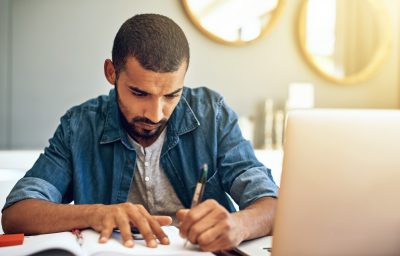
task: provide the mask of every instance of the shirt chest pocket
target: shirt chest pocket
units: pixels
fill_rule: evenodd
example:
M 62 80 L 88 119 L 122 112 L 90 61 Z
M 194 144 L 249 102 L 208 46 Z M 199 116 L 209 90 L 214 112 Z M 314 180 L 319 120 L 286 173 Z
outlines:
M 220 201 L 222 196 L 224 196 L 224 191 L 221 184 L 219 174 L 218 176 L 218 171 L 215 171 L 207 180 L 205 186 L 204 194 L 203 195 L 203 201 L 209 199 L 216 199 L 214 200 Z

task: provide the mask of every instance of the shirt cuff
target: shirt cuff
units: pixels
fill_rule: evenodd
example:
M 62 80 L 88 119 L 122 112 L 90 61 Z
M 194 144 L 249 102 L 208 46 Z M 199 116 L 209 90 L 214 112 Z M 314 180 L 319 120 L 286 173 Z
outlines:
M 7 208 L 19 201 L 26 199 L 39 199 L 49 201 L 56 203 L 60 203 L 62 199 L 62 195 L 55 186 L 45 180 L 39 178 L 33 177 L 24 177 L 18 181 L 7 197 L 6 202 L 3 208 L 2 207 L 2 212 Z
M 230 193 L 232 197 L 238 204 L 240 209 L 241 210 L 247 207 L 255 201 L 260 198 L 265 197 L 277 197 L 278 191 L 278 187 L 275 183 L 272 177 L 270 170 L 266 168 L 261 170 L 258 166 L 247 170 L 237 177 L 234 181 L 231 187 Z

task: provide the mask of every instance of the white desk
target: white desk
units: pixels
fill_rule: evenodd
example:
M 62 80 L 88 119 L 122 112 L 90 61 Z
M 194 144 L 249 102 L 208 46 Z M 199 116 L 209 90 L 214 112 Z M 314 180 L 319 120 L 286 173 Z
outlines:
M 5 203 L 6 198 L 9 193 L 15 184 L 25 173 L 25 171 L 16 169 L 1 169 L 0 167 L 0 209 L 2 209 Z M 0 226 L 0 234 L 4 232 L 3 231 L 1 225 Z M 1 217 L 2 213 L 0 211 L 0 219 Z
M 24 170 L 26 171 L 31 168 L 40 155 L 43 151 L 41 150 L 0 150 L 0 169 L 13 169 Z
M 24 176 L 25 172 L 30 169 L 39 156 L 42 151 L 38 150 L 0 150 L 0 208 L 4 207 L 6 197 L 9 193 L 17 181 Z M 4 233 L 3 232 L 2 228 L 0 224 L 0 233 Z M 0 217 L 1 219 L 1 212 Z
M 248 241 L 246 241 L 242 243 L 238 246 L 239 251 L 248 255 L 253 256 L 267 256 L 271 255 L 270 250 L 272 246 L 272 236 L 266 236 L 268 237 L 263 237 L 256 239 Z

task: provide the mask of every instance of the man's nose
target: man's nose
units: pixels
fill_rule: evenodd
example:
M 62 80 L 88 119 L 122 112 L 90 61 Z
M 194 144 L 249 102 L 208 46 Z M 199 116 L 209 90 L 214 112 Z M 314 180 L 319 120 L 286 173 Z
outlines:
M 148 107 L 146 112 L 144 116 L 153 122 L 156 123 L 160 122 L 163 118 L 164 117 L 163 110 L 163 104 L 161 100 L 159 98 L 151 103 L 151 106 Z

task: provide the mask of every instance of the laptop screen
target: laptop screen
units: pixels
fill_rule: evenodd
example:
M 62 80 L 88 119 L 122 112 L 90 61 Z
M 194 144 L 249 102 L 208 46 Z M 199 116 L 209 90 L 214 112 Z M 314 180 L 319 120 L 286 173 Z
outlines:
M 315 109 L 289 112 L 285 138 L 283 167 L 272 249 L 272 256 L 290 255 L 400 255 L 400 110 L 353 110 Z

